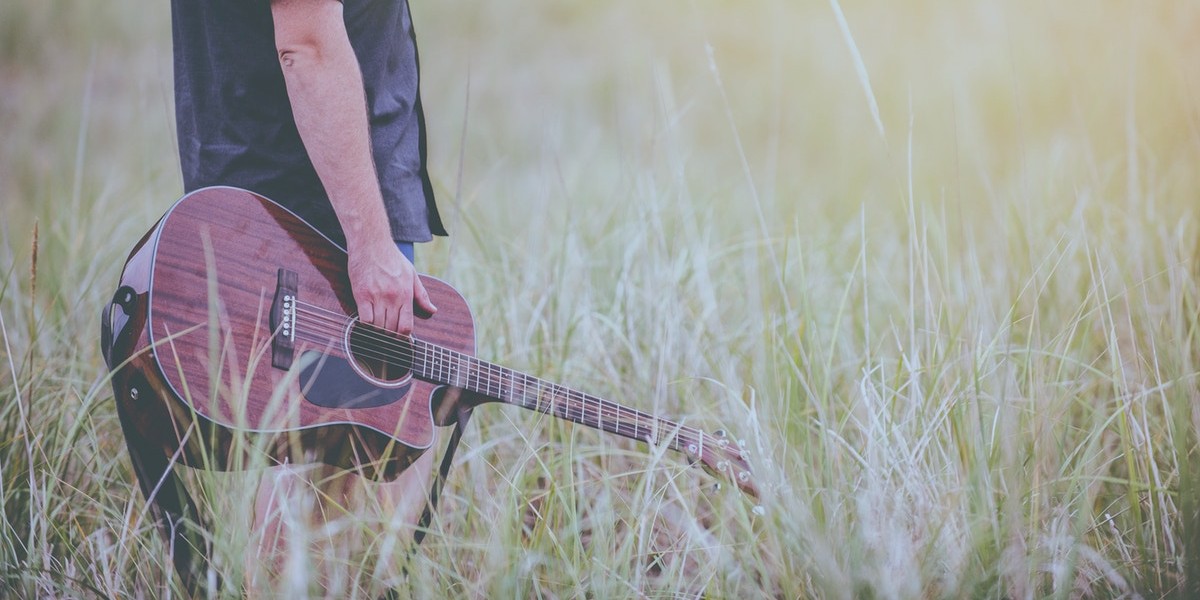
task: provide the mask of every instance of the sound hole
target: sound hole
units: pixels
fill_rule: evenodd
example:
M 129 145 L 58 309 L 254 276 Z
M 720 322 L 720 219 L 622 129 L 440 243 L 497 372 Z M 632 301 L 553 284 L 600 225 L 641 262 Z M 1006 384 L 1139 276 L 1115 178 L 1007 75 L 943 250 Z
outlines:
M 397 383 L 405 381 L 410 374 L 411 356 L 411 341 L 370 326 L 357 323 L 351 327 L 348 337 L 350 353 L 355 365 L 364 375 L 383 383 Z

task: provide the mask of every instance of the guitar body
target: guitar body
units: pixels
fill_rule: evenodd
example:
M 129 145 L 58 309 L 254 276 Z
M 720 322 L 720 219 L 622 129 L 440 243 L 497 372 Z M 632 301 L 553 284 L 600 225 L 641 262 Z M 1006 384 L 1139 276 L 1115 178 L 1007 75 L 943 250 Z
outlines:
M 125 416 L 144 438 L 189 465 L 223 469 L 238 468 L 247 452 L 265 452 L 271 462 L 318 460 L 384 478 L 394 477 L 434 443 L 434 426 L 451 424 L 460 390 L 437 385 L 377 358 L 371 348 L 399 341 L 358 333 L 344 250 L 288 210 L 263 197 L 235 188 L 204 188 L 182 198 L 137 245 L 126 263 L 116 304 L 107 317 L 113 319 L 112 360 L 117 398 Z M 421 277 L 439 311 L 434 316 L 416 319 L 413 336 L 464 355 L 474 355 L 474 329 L 469 306 L 453 288 L 435 278 Z

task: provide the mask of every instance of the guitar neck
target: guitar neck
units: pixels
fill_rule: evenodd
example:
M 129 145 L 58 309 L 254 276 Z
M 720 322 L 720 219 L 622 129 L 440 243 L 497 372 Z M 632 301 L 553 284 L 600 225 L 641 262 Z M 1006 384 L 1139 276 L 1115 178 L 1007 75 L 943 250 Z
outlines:
M 414 377 L 435 383 L 460 388 L 478 395 L 539 412 L 628 438 L 671 449 L 683 453 L 708 468 L 727 477 L 749 495 L 757 497 L 758 491 L 742 449 L 745 443 L 731 444 L 720 431 L 713 435 L 594 396 L 415 338 L 409 338 L 411 345 L 405 344 L 404 360 L 397 363 L 411 366 Z
M 574 422 L 610 433 L 656 445 L 666 444 L 670 449 L 695 455 L 704 447 L 704 433 L 697 429 L 641 412 L 637 410 L 468 355 L 413 339 L 413 375 L 425 380 L 464 389 L 479 395 Z

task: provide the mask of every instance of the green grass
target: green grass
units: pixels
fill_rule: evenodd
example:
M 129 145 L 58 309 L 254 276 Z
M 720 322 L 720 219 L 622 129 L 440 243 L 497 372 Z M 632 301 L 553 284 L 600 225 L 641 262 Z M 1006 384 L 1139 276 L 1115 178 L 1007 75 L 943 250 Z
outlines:
M 747 499 L 676 456 L 514 408 L 486 407 L 476 412 L 433 531 L 409 562 L 408 594 L 483 597 L 1156 597 L 1200 589 L 1200 492 L 1196 254 L 1200 151 L 1198 7 L 1187 3 L 889 2 L 618 2 L 415 3 L 433 176 L 452 237 L 419 249 L 421 267 L 460 288 L 474 308 L 481 357 L 706 429 L 724 427 L 748 442 L 767 513 L 756 518 Z M 97 316 L 129 248 L 180 193 L 171 110 L 169 15 L 165 3 L 57 1 L 0 6 L 0 475 L 0 596 L 162 597 L 183 595 L 134 481 L 99 352 Z M 368 599 L 397 580 L 405 540 L 373 510 L 308 534 L 358 541 L 323 547 L 335 579 L 322 591 L 301 561 L 284 574 L 276 591 Z M 188 475 L 214 526 L 218 571 L 236 586 L 243 581 L 255 474 Z

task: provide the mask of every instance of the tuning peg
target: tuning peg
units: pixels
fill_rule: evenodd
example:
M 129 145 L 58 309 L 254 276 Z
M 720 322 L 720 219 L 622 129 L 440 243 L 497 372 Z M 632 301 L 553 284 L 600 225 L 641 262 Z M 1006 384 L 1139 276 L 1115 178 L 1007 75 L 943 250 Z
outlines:
M 717 445 L 723 449 L 728 443 L 727 434 L 725 430 L 722 429 L 718 429 L 713 432 L 713 436 L 717 438 Z

